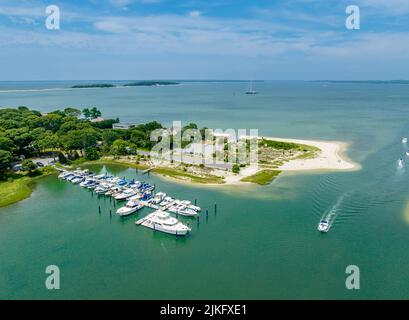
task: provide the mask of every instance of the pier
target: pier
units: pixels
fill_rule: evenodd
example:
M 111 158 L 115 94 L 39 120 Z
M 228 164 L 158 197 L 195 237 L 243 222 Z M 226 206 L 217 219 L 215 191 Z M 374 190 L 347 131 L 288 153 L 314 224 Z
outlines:
M 125 206 L 120 207 L 116 212 L 121 216 L 128 216 L 145 207 L 155 210 L 157 210 L 136 221 L 136 225 L 143 225 L 156 231 L 160 231 L 178 236 L 182 236 L 188 234 L 192 229 L 178 220 L 179 216 L 187 217 L 195 217 L 199 222 L 199 212 L 201 208 L 197 206 L 197 199 L 194 199 L 194 206 L 189 200 L 181 200 L 171 197 L 163 192 L 159 192 L 155 193 L 156 185 L 152 185 L 148 183 L 133 180 L 127 181 L 124 176 L 123 178 L 108 175 L 108 173 L 97 175 L 87 170 L 77 169 L 73 171 L 62 170 L 58 178 L 69 182 L 91 191 L 91 196 L 97 194 L 98 203 L 103 196 L 106 203 L 106 197 L 109 197 L 109 201 L 115 210 L 118 201 L 127 201 Z M 143 170 L 143 174 L 149 173 L 153 168 Z M 100 203 L 98 206 L 98 215 L 102 214 Z M 109 218 L 112 219 L 112 209 L 109 209 Z M 172 217 L 171 213 L 175 214 L 176 218 Z M 208 216 L 208 210 L 206 210 L 206 216 Z

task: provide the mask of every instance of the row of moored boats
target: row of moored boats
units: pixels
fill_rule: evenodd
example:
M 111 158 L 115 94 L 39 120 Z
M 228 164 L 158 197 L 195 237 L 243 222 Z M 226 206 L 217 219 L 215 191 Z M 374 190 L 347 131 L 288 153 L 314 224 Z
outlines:
M 133 180 L 129 181 L 125 179 L 105 174 L 98 175 L 86 169 L 84 170 L 78 169 L 73 171 L 61 171 L 58 177 L 63 180 L 71 182 L 84 188 L 92 190 L 97 194 L 107 196 L 119 201 L 126 201 L 126 204 L 117 210 L 117 214 L 121 216 L 128 216 L 138 211 L 144 207 L 155 209 L 156 211 L 137 221 L 137 225 L 142 225 L 158 231 L 176 235 L 186 235 L 192 229 L 181 222 L 176 218 L 171 216 L 170 212 L 182 216 L 193 217 L 197 216 L 201 208 L 194 205 L 188 200 L 181 200 L 175 199 L 162 192 L 154 192 L 155 186 L 148 183 Z

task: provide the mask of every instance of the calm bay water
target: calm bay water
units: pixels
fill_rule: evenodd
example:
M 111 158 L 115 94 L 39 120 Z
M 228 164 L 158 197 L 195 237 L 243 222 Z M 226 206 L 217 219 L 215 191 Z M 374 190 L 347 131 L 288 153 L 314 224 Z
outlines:
M 156 184 L 158 189 L 179 198 L 196 199 L 201 207 L 209 210 L 209 218 L 202 212 L 199 226 L 194 220 L 182 219 L 193 226 L 193 233 L 183 240 L 134 225 L 135 219 L 148 213 L 148 208 L 124 220 L 109 212 L 116 211 L 109 199 L 99 198 L 87 191 L 52 177 L 47 177 L 37 184 L 31 197 L 15 205 L 0 209 L 0 298 L 127 298 L 131 299 L 260 298 L 409 298 L 409 255 L 405 252 L 409 237 L 409 225 L 404 218 L 404 210 L 409 197 L 409 158 L 405 168 L 397 170 L 397 161 L 406 151 L 400 139 L 409 135 L 409 87 L 405 85 L 299 82 L 266 82 L 254 84 L 260 95 L 244 96 L 247 84 L 238 82 L 215 83 L 209 82 L 198 83 L 186 82 L 179 86 L 70 90 L 70 82 L 0 83 L 0 107 L 25 105 L 44 112 L 69 106 L 81 108 L 95 105 L 101 109 L 105 117 L 115 117 L 138 123 L 155 119 L 168 125 L 174 120 L 197 123 L 202 126 L 226 128 L 258 128 L 261 135 L 346 141 L 351 143 L 348 156 L 362 165 L 361 171 L 305 174 L 283 174 L 271 186 L 228 186 L 218 187 L 192 186 L 171 182 L 152 175 L 143 179 Z M 46 265 L 56 264 L 61 268 L 62 289 L 57 292 L 47 291 L 44 286 Z M 352 264 L 359 265 L 361 272 L 361 288 L 358 292 L 345 290 L 345 267 Z M 323 213 L 332 209 L 336 214 L 335 224 L 327 235 L 319 234 L 315 229 Z M 95 170 L 107 170 L 121 176 L 142 178 L 133 170 L 121 167 L 95 168 Z M 214 203 L 218 204 L 217 215 L 213 211 Z M 98 205 L 103 210 L 99 216 Z

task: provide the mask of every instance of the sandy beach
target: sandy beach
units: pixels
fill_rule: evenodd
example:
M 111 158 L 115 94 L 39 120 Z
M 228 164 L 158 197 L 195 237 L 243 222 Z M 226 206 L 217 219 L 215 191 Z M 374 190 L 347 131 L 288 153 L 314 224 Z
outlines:
M 334 141 L 325 141 L 307 140 L 284 138 L 263 136 L 264 139 L 292 143 L 302 144 L 316 147 L 321 150 L 317 157 L 310 159 L 301 159 L 291 160 L 276 169 L 284 172 L 309 171 L 345 171 L 360 170 L 360 165 L 347 158 L 346 153 L 348 146 L 348 142 Z M 249 166 L 244 169 L 238 174 L 234 174 L 231 172 L 225 172 L 221 173 L 225 179 L 225 184 L 229 185 L 236 184 L 248 184 L 240 180 L 244 178 L 255 174 L 262 168 L 255 166 Z
M 347 150 L 348 144 L 349 143 L 337 141 L 322 141 L 308 140 L 292 139 L 272 137 L 263 137 L 264 139 L 271 140 L 308 145 L 319 148 L 321 151 L 317 157 L 312 159 L 300 159 L 292 160 L 282 165 L 277 169 L 284 171 L 320 170 L 357 170 L 360 168 L 359 164 L 353 162 L 344 155 Z

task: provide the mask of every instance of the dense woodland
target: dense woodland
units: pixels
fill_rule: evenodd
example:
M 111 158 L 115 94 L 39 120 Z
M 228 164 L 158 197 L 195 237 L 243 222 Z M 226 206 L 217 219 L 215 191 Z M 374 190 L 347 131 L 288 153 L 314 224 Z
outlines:
M 14 164 L 19 161 L 48 153 L 56 155 L 61 163 L 67 163 L 82 157 L 88 160 L 96 160 L 102 155 L 108 154 L 115 155 L 124 155 L 136 152 L 136 148 L 150 149 L 154 142 L 150 142 L 150 132 L 163 126 L 157 122 L 142 124 L 128 130 L 113 130 L 112 125 L 120 119 L 111 119 L 95 122 L 91 120 L 101 116 L 101 112 L 96 108 L 87 108 L 81 111 L 74 108 L 68 108 L 44 114 L 23 106 L 15 109 L 10 108 L 0 109 L 0 176 Z M 22 163 L 27 170 L 32 169 L 33 165 L 29 159 Z

